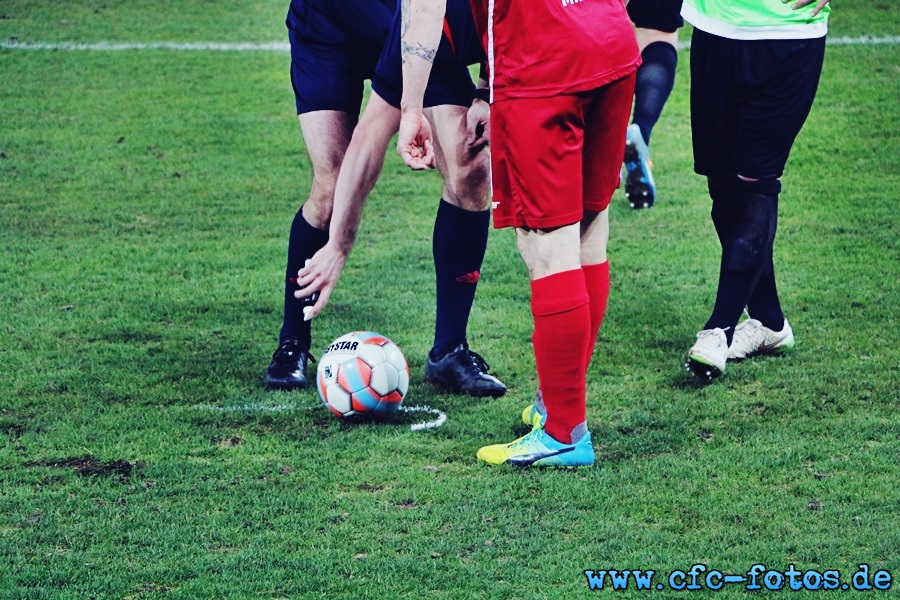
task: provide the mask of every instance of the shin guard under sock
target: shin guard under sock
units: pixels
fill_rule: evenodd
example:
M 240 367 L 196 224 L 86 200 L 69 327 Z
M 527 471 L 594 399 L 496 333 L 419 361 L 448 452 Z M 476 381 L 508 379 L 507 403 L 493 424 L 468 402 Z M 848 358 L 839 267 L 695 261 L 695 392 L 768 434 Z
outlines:
M 555 439 L 564 443 L 571 443 L 572 430 L 586 420 L 585 399 L 585 377 L 584 358 L 588 351 L 591 321 L 588 295 L 582 269 L 576 269 L 533 280 L 531 284 L 532 292 L 531 305 L 534 322 L 533 344 L 540 387 L 547 412 L 545 431 Z
M 735 191 L 734 205 L 726 208 L 730 214 L 731 226 L 722 240 L 722 255 L 716 299 L 713 312 L 703 329 L 721 328 L 726 331 L 727 341 L 731 342 L 734 328 L 755 290 L 760 277 L 772 262 L 772 250 L 777 224 L 778 182 L 762 181 L 749 182 L 738 180 Z M 763 190 L 770 193 L 759 193 Z
M 645 142 L 649 146 L 652 129 L 658 120 L 666 102 L 673 88 L 677 61 L 677 51 L 670 43 L 657 41 L 647 45 L 641 53 L 642 63 L 637 72 L 635 86 L 635 97 L 633 123 L 638 124 Z
M 302 310 L 305 302 L 294 297 L 294 293 L 298 288 L 296 280 L 298 270 L 304 266 L 306 260 L 310 258 L 328 242 L 328 232 L 317 229 L 310 225 L 303 216 L 301 207 L 297 212 L 292 223 L 288 247 L 288 254 L 285 275 L 283 324 L 279 337 L 280 343 L 288 339 L 298 339 L 302 345 L 309 347 L 311 340 L 311 330 L 309 321 L 304 321 Z
M 453 205 L 442 199 L 439 205 L 435 221 L 433 237 L 433 250 L 436 284 L 436 312 L 434 345 L 432 351 L 435 359 L 466 341 L 467 325 L 474 299 L 486 248 L 489 229 L 490 211 L 469 211 Z
M 590 319 L 590 334 L 588 351 L 585 360 L 585 370 L 589 365 L 592 358 L 597 338 L 606 312 L 610 288 L 610 273 L 609 260 L 602 263 L 582 266 L 589 299 Z

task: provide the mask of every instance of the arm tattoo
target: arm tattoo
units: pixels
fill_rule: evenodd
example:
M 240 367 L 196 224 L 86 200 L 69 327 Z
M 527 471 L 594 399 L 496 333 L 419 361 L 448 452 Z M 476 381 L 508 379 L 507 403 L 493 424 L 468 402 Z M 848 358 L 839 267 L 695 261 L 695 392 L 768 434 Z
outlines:
M 436 50 L 424 47 L 420 43 L 415 46 L 406 42 L 401 42 L 401 54 L 405 63 L 407 56 L 416 56 L 430 63 L 433 63 L 435 58 Z

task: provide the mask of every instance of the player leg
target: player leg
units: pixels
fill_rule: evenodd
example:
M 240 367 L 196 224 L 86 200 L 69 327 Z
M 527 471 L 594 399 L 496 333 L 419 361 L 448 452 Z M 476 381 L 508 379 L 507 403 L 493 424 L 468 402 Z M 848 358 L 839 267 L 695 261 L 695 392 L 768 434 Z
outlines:
M 736 202 L 740 209 L 751 214 L 750 221 L 766 220 L 772 230 L 755 269 L 753 285 L 745 299 L 749 318 L 736 326 L 729 350 L 729 359 L 739 360 L 761 354 L 776 354 L 792 349 L 795 343 L 793 331 L 783 313 L 776 285 L 773 255 L 773 247 L 777 225 L 777 210 L 781 176 L 791 148 L 810 111 L 817 89 L 824 56 L 825 39 L 799 41 L 772 41 L 764 57 L 755 58 L 755 62 L 762 62 L 774 54 L 778 67 L 785 69 L 779 73 L 773 65 L 771 70 L 776 73 L 776 81 L 758 81 L 747 76 L 756 91 L 748 99 L 749 110 L 742 117 L 738 131 Z M 740 239 L 742 230 L 739 226 L 735 238 Z M 762 123 L 757 115 L 765 115 Z
M 610 267 L 606 252 L 606 247 L 609 234 L 609 219 L 608 208 L 601 211 L 586 211 L 585 216 L 581 224 L 581 262 L 590 301 L 590 342 L 585 361 L 585 370 L 589 367 L 593 355 L 594 349 L 605 315 L 610 289 Z
M 635 93 L 636 75 L 629 75 L 596 90 L 585 114 L 584 162 L 582 167 L 584 215 L 581 224 L 581 262 L 590 299 L 591 321 L 591 344 L 585 362 L 585 369 L 590 364 L 596 340 L 605 315 L 610 288 L 610 270 L 607 255 L 607 244 L 609 233 L 609 221 L 608 206 L 619 183 L 619 167 L 632 100 Z
M 528 269 L 531 285 L 531 305 L 534 327 L 532 339 L 539 383 L 546 414 L 543 426 L 535 426 L 530 433 L 510 443 L 482 447 L 477 454 L 479 459 L 490 464 L 509 464 L 517 466 L 542 466 L 575 467 L 592 465 L 595 459 L 590 433 L 587 428 L 585 398 L 586 384 L 584 362 L 590 343 L 591 318 L 588 294 L 580 261 L 580 224 L 576 224 L 550 229 L 516 228 L 518 248 Z
M 582 125 L 588 98 L 578 95 L 548 98 L 507 100 L 492 105 L 492 169 L 495 209 L 495 227 L 515 226 L 519 251 L 529 272 L 534 330 L 532 339 L 539 384 L 547 414 L 545 424 L 511 443 L 483 447 L 478 453 L 479 459 L 492 464 L 551 466 L 582 466 L 594 463 L 594 453 L 585 418 L 585 363 L 591 342 L 591 317 L 590 300 L 581 263 L 582 176 L 584 131 Z
M 590 365 L 596 342 L 606 311 L 610 289 L 610 267 L 607 255 L 607 243 L 609 235 L 609 219 L 608 206 L 619 183 L 619 168 L 635 84 L 635 75 L 630 75 L 593 92 L 584 115 L 585 126 L 582 171 L 584 212 L 580 225 L 580 263 L 588 295 L 590 316 L 589 341 L 584 361 L 585 372 Z M 522 413 L 522 421 L 533 426 L 542 425 L 546 416 L 543 393 L 539 389 L 535 403 L 525 408 Z
M 634 109 L 632 124 L 637 126 L 644 142 L 649 146 L 652 130 L 659 118 L 673 88 L 677 61 L 678 31 L 667 32 L 637 27 L 635 31 L 641 52 L 642 63 L 637 72 L 634 99 Z
M 434 228 L 433 247 L 436 276 L 436 312 L 434 345 L 428 356 L 425 372 L 426 379 L 452 392 L 476 396 L 501 396 L 507 389 L 499 380 L 488 374 L 489 367 L 482 357 L 468 348 L 466 329 L 485 252 L 489 222 L 487 190 L 489 179 L 488 156 L 484 148 L 469 150 L 466 146 L 466 113 L 472 102 L 474 89 L 467 65 L 482 58 L 468 3 L 455 3 L 447 7 L 445 26 L 454 33 L 442 38 L 434 63 L 441 66 L 433 72 L 425 93 L 424 105 L 433 130 L 438 166 L 443 178 L 444 185 Z M 402 59 L 400 53 L 401 12 L 397 11 L 372 81 L 373 91 L 382 97 L 386 103 L 399 108 L 402 91 Z
M 586 362 L 593 344 L 592 309 L 584 271 L 580 262 L 581 248 L 581 224 L 575 224 L 551 230 L 517 229 L 517 244 L 530 275 L 532 293 L 531 306 L 534 323 L 533 344 L 542 399 L 547 412 L 544 428 L 555 440 L 565 443 L 576 441 L 587 431 L 585 407 Z
M 307 300 L 295 298 L 297 272 L 328 240 L 328 229 L 339 170 L 356 121 L 356 115 L 338 111 L 316 111 L 299 115 L 300 126 L 313 170 L 313 177 L 308 198 L 296 213 L 291 226 L 285 275 L 283 320 L 279 338 L 279 344 L 265 375 L 265 384 L 271 389 L 292 389 L 305 387 L 307 383 L 307 366 L 311 344 L 311 322 L 304 320 L 302 310 Z
M 643 40 L 654 40 L 641 50 L 643 62 L 638 70 L 637 85 L 635 89 L 633 122 L 628 128 L 625 149 L 625 194 L 631 207 L 636 209 L 652 207 L 656 198 L 656 191 L 649 148 L 651 131 L 658 119 L 673 87 L 677 57 L 677 32 L 670 33 L 638 29 L 637 32 L 644 32 Z
M 691 119 L 694 166 L 696 172 L 707 177 L 712 206 L 711 214 L 713 223 L 724 252 L 733 234 L 737 216 L 733 210 L 736 173 L 735 158 L 735 144 L 737 123 L 736 88 L 728 45 L 733 42 L 695 30 L 692 38 L 691 65 Z M 688 351 L 685 367 L 700 378 L 709 379 L 719 376 L 726 367 L 730 331 L 719 327 L 699 330 L 694 344 Z
M 311 334 L 310 322 L 304 320 L 302 310 L 307 301 L 295 298 L 297 272 L 328 240 L 327 234 L 340 167 L 351 138 L 361 104 L 364 81 L 375 66 L 367 57 L 372 49 L 363 50 L 352 30 L 304 0 L 291 0 L 286 21 L 291 49 L 291 79 L 299 121 L 313 173 L 309 197 L 297 212 L 291 226 L 285 275 L 283 324 L 279 335 L 279 345 L 263 379 L 268 388 L 288 390 L 305 387 L 307 383 L 307 363 L 310 358 Z M 374 22 L 390 18 L 386 10 L 379 12 L 375 8 L 369 18 Z M 370 45 L 379 45 L 373 40 Z
M 680 14 L 681 0 L 633 0 L 626 6 L 630 17 L 635 26 L 635 32 L 642 58 L 642 63 L 638 70 L 634 98 L 634 109 L 632 123 L 628 128 L 625 165 L 626 171 L 625 194 L 632 208 L 638 209 L 652 206 L 655 200 L 656 192 L 649 149 L 651 132 L 659 118 L 673 87 L 677 62 L 678 30 L 683 24 Z
M 467 328 L 485 253 L 490 223 L 489 198 L 490 173 L 489 152 L 483 143 L 469 147 L 467 143 L 467 116 L 471 107 L 474 113 L 487 106 L 479 101 L 473 109 L 474 88 L 468 66 L 484 59 L 468 2 L 449 3 L 445 17 L 445 32 L 434 60 L 435 65 L 424 96 L 425 113 L 432 127 L 437 167 L 443 177 L 443 187 L 433 230 L 433 251 L 436 287 L 436 310 L 434 344 L 428 355 L 425 371 L 425 379 L 451 392 L 480 397 L 500 397 L 506 392 L 506 385 L 488 373 L 490 367 L 481 356 L 468 347 Z M 373 88 L 392 104 L 399 106 L 402 89 L 402 60 L 400 56 L 400 20 L 395 19 L 373 81 Z
M 716 177 L 710 177 L 710 189 L 714 199 L 713 213 L 722 245 L 722 257 L 715 307 L 694 348 L 703 345 L 700 337 L 704 332 L 722 332 L 726 341 L 726 356 L 732 358 L 743 358 L 760 352 L 779 351 L 793 347 L 793 333 L 783 315 L 775 286 L 772 253 L 777 225 L 778 199 L 781 187 L 780 178 L 793 142 L 809 113 L 818 83 L 824 49 L 824 39 L 808 40 L 768 41 L 766 47 L 736 42 L 739 60 L 731 67 L 744 91 L 738 105 L 747 108 L 738 112 L 734 143 L 735 176 L 730 186 Z M 724 369 L 717 343 L 716 364 L 710 365 L 689 353 L 688 369 L 711 378 Z M 753 318 L 736 329 L 740 315 L 749 303 L 760 316 L 765 315 L 766 323 Z M 729 192 L 719 195 L 721 186 Z
M 489 366 L 479 354 L 469 349 L 467 338 L 467 326 L 486 249 L 490 220 L 488 188 L 490 179 L 489 153 L 486 147 L 469 148 L 466 141 L 466 118 L 468 107 L 451 104 L 443 104 L 426 109 L 426 116 L 432 124 L 437 166 L 443 178 L 442 196 L 436 216 L 433 234 L 433 249 L 436 283 L 436 312 L 434 345 L 428 356 L 425 373 L 426 380 L 454 392 L 479 397 L 500 397 L 506 392 L 506 385 L 488 373 Z

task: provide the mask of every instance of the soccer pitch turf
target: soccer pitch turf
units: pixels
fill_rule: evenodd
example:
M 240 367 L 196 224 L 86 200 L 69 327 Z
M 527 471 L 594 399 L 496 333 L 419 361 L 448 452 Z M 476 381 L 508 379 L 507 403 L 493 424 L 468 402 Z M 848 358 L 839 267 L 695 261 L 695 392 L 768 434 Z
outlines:
M 737 363 L 712 385 L 698 386 L 682 369 L 683 356 L 713 302 L 719 255 L 703 179 L 691 172 L 688 49 L 681 49 L 673 94 L 654 133 L 653 154 L 659 201 L 650 211 L 631 211 L 620 189 L 611 207 L 612 296 L 589 376 L 588 417 L 599 459 L 596 467 L 574 471 L 515 470 L 478 464 L 476 449 L 525 433 L 518 413 L 533 399 L 535 387 L 527 277 L 510 231 L 492 231 L 469 331 L 472 345 L 511 388 L 500 400 L 477 400 L 442 394 L 421 379 L 434 323 L 431 234 L 441 182 L 435 173 L 410 174 L 392 150 L 366 209 L 356 247 L 328 308 L 314 323 L 314 353 L 348 330 L 376 329 L 400 344 L 414 374 L 404 412 L 383 424 L 338 422 L 314 391 L 267 393 L 260 380 L 277 341 L 288 227 L 310 184 L 310 169 L 294 113 L 282 2 L 31 2 L 5 0 L 0 9 L 0 598 L 172 597 L 569 598 L 593 595 L 585 571 L 653 570 L 669 598 L 670 576 L 701 564 L 725 574 L 746 575 L 756 563 L 774 571 L 839 571 L 842 584 L 865 567 L 899 576 L 900 353 L 898 346 L 900 191 L 897 151 L 900 87 L 900 10 L 890 1 L 835 2 L 825 66 L 815 107 L 792 152 L 784 181 L 776 252 L 781 298 L 798 340 L 792 354 Z M 745 583 L 716 592 L 722 598 L 746 597 Z

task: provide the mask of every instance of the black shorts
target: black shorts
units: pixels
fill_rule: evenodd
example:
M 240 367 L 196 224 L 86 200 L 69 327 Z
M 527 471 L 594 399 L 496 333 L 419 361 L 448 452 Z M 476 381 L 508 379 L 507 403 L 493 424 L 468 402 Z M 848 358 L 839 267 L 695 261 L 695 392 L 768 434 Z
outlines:
M 448 0 L 442 36 L 424 96 L 424 106 L 450 105 L 469 106 L 473 100 L 475 88 L 468 67 L 486 60 L 474 23 L 469 0 Z M 402 62 L 400 50 L 400 19 L 395 17 L 372 81 L 372 89 L 389 104 L 399 108 L 402 92 Z
M 779 178 L 782 174 L 792 145 L 808 115 L 815 97 L 824 59 L 825 37 L 810 39 L 744 41 L 727 39 L 694 29 L 691 45 L 691 119 L 695 172 L 707 176 L 736 174 L 755 179 Z
M 358 115 L 360 108 L 366 79 L 371 79 L 390 27 L 397 0 L 292 0 L 286 19 L 291 49 L 291 78 L 298 114 L 320 110 L 336 110 Z
M 682 7 L 682 0 L 630 0 L 627 5 L 627 11 L 633 24 L 637 27 L 672 33 L 684 25 L 680 12 Z

